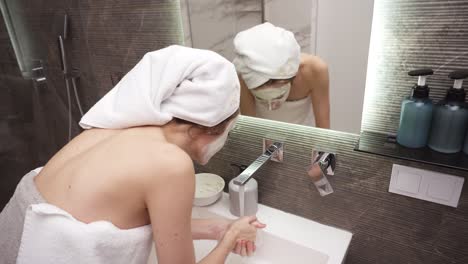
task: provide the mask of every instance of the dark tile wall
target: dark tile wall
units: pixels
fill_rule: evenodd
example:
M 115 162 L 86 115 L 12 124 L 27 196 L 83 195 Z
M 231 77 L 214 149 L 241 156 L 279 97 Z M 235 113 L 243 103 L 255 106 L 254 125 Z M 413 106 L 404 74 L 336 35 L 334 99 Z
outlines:
M 2 20 L 0 23 L 0 171 L 2 175 L 0 178 L 0 204 L 2 209 L 4 204 L 8 201 L 12 188 L 16 183 L 24 174 L 25 168 L 29 168 L 37 158 L 37 154 L 33 151 L 33 133 L 31 132 L 34 128 L 32 115 L 33 111 L 33 89 L 32 82 L 22 78 L 9 38 L 6 27 Z
M 40 0 L 36 1 L 18 0 L 6 0 L 13 17 L 22 22 L 14 25 L 20 40 L 19 44 L 26 61 L 42 61 L 47 79 L 45 84 L 37 85 L 31 80 L 22 77 L 4 21 L 0 16 L 0 173 L 0 209 L 7 202 L 20 178 L 28 171 L 43 164 L 59 149 L 68 142 L 68 102 L 64 79 L 61 70 L 57 40 L 58 36 L 63 30 L 63 16 L 66 12 L 69 17 L 69 37 L 65 42 L 70 67 L 77 70 L 79 76 L 77 89 L 84 112 L 88 110 L 94 103 L 117 83 L 120 78 L 136 64 L 146 52 L 163 48 L 172 44 L 183 44 L 183 38 L 179 8 L 179 1 L 123 0 Z M 77 124 L 80 118 L 80 114 L 72 93 L 72 137 L 81 131 Z
M 371 45 L 374 50 L 370 57 L 374 56 L 374 63 L 369 65 L 372 80 L 366 88 L 365 108 L 361 130 L 368 130 L 376 132 L 391 133 L 396 132 L 398 128 L 401 104 L 402 99 L 409 95 L 412 86 L 417 82 L 417 78 L 408 76 L 407 71 L 419 68 L 431 68 L 435 71 L 434 75 L 428 78 L 428 84 L 431 89 L 430 95 L 436 102 L 444 97 L 447 89 L 454 84 L 448 77 L 449 72 L 460 69 L 468 69 L 468 1 L 411 0 L 376 0 L 374 8 L 373 32 Z M 464 88 L 468 90 L 468 86 L 466 83 Z
M 259 199 L 261 203 L 329 225 L 348 230 L 354 233 L 346 263 L 383 263 L 387 264 L 404 263 L 468 263 L 468 252 L 466 248 L 468 241 L 468 191 L 465 183 L 458 208 L 454 208 L 394 194 L 388 192 L 391 171 L 393 163 L 446 173 L 468 178 L 466 172 L 447 169 L 386 158 L 353 151 L 358 135 L 351 134 L 246 117 L 242 117 L 232 132 L 224 148 L 205 166 L 197 166 L 197 172 L 211 172 L 222 176 L 227 182 L 235 176 L 237 171 L 231 167 L 231 163 L 248 165 L 262 153 L 262 137 L 270 138 L 284 141 L 284 163 L 275 163 L 271 162 L 257 172 L 256 178 L 259 184 Z M 306 173 L 306 166 L 310 163 L 312 149 L 337 152 L 337 166 L 336 175 L 328 177 L 335 192 L 325 197 L 321 197 Z

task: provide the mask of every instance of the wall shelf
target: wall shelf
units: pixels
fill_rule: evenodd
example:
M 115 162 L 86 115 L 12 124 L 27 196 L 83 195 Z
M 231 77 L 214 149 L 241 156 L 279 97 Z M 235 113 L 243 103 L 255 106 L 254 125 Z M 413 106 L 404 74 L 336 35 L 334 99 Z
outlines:
M 450 168 L 468 171 L 468 155 L 463 153 L 451 154 L 444 154 L 436 152 L 427 147 L 418 149 L 413 149 L 404 147 L 396 143 L 396 139 L 394 135 L 367 131 L 363 131 L 356 145 L 355 150 L 358 151 L 373 154 L 405 160 L 413 161 Z

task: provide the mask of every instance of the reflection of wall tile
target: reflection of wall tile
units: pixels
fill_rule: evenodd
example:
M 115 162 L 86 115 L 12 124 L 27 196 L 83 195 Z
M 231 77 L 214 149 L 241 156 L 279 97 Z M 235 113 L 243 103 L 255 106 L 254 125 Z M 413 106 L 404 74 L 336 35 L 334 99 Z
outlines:
M 295 37 L 299 44 L 301 48 L 301 51 L 307 53 L 311 53 L 311 46 L 312 48 L 311 42 L 312 38 L 311 33 L 311 25 L 305 25 L 304 27 L 300 28 L 295 28 L 293 31 Z
M 191 34 L 191 21 L 190 23 L 188 0 L 180 0 L 181 17 L 182 21 L 182 26 L 184 34 L 184 45 L 190 47 L 192 47 Z
M 262 12 L 262 1 L 260 0 L 235 0 L 234 3 L 234 7 L 237 13 L 238 12 Z
M 181 2 L 186 2 L 188 13 L 184 16 L 184 20 L 190 22 L 191 34 L 191 38 L 193 47 L 208 49 L 215 51 L 219 53 L 230 60 L 234 58 L 233 45 L 233 40 L 236 34 L 241 31 L 262 23 L 262 1 L 258 0 L 205 0 L 201 1 L 189 0 L 184 0 Z M 303 51 L 310 52 L 311 48 L 311 36 L 312 2 L 307 0 L 301 0 L 293 5 L 285 2 L 269 0 L 265 2 L 265 14 L 267 19 L 273 23 L 293 31 Z
M 238 32 L 246 29 L 261 23 L 261 1 L 256 1 L 250 0 L 246 1 L 230 0 L 202 0 L 204 1 L 187 0 L 188 5 L 189 18 L 185 18 L 190 21 L 192 46 L 196 48 L 209 49 L 219 53 L 229 60 L 234 59 L 233 43 L 233 39 Z
M 259 12 L 241 11 L 236 11 L 236 33 L 247 29 L 255 25 L 261 24 L 262 23 L 261 19 L 261 15 Z
M 235 18 L 234 7 L 231 1 L 227 0 L 221 1 L 211 1 L 213 0 L 197 1 L 189 1 L 189 8 L 191 25 L 192 43 L 193 47 L 212 50 L 221 54 L 226 57 L 230 56 L 225 53 L 233 49 L 231 42 L 233 33 L 235 29 Z
M 411 88 L 417 80 L 407 75 L 407 71 L 418 68 L 427 67 L 435 69 L 435 74 L 428 78 L 428 84 L 431 89 L 430 96 L 437 101 L 443 98 L 447 89 L 452 86 L 452 82 L 447 76 L 450 71 L 468 68 L 468 16 L 468 1 L 449 2 L 433 0 L 425 1 L 384 0 L 375 2 L 374 9 L 373 41 L 372 47 L 375 51 L 370 56 L 375 56 L 375 65 L 369 65 L 368 74 L 372 74 L 374 81 L 365 88 L 373 91 L 366 91 L 365 106 L 363 117 L 362 129 L 387 133 L 395 132 L 398 128 L 401 103 L 404 97 L 409 95 Z
M 316 11 L 318 0 L 295 0 L 291 1 L 271 0 L 265 0 L 265 20 L 277 26 L 282 27 L 293 32 L 301 47 L 301 52 L 314 53 L 315 49 L 312 51 L 312 46 L 315 41 L 315 32 L 312 30 L 315 29 L 317 20 Z

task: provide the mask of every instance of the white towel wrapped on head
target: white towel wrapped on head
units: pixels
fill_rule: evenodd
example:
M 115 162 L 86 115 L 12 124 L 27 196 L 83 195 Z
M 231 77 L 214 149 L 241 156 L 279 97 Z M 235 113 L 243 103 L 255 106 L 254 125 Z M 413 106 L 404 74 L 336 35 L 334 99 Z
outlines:
M 233 61 L 238 72 L 242 77 L 249 89 L 256 88 L 271 79 L 288 79 L 294 77 L 298 70 L 300 62 L 300 47 L 295 38 L 293 33 L 282 28 L 275 26 L 267 22 L 241 32 L 236 35 L 234 42 L 236 56 Z
M 198 124 L 209 127 L 217 125 L 233 114 L 239 108 L 240 92 L 240 87 L 235 68 L 231 63 L 215 52 L 174 45 L 163 49 L 147 53 L 139 63 L 110 91 L 87 112 L 80 121 L 81 127 L 88 129 L 92 127 L 114 129 L 148 125 L 164 125 L 175 117 Z

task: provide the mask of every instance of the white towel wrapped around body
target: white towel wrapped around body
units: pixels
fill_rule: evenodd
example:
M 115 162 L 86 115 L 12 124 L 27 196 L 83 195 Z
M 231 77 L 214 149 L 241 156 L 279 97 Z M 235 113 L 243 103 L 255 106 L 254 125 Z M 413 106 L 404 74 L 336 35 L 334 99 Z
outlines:
M 291 101 L 285 101 L 281 106 L 281 107 L 275 110 L 270 110 L 260 103 L 255 105 L 256 112 L 256 116 L 260 118 L 274 120 L 289 123 L 302 125 L 309 126 L 315 126 L 315 120 L 311 97 L 309 96 L 302 99 Z
M 86 224 L 75 219 L 68 213 L 53 205 L 46 203 L 30 205 L 26 212 L 21 243 L 18 253 L 17 264 L 27 264 L 32 263 L 39 264 L 56 263 L 54 264 L 85 263 L 103 264 L 107 263 L 120 264 L 139 264 L 147 262 L 152 247 L 152 231 L 151 224 L 130 229 L 120 229 L 107 221 L 99 221 Z
M 147 53 L 139 63 L 110 91 L 87 112 L 80 121 L 81 127 L 88 129 L 92 127 L 114 129 L 148 125 L 164 125 L 175 117 L 198 124 L 209 127 L 215 126 L 233 114 L 239 108 L 240 92 L 240 87 L 235 68 L 231 63 L 215 52 L 173 45 L 163 49 Z
M 108 221 L 97 221 L 90 223 L 85 223 L 75 219 L 72 215 L 56 206 L 48 203 L 42 196 L 36 187 L 34 179 L 42 169 L 41 167 L 28 173 L 22 178 L 9 202 L 0 213 L 0 229 L 1 233 L 0 240 L 0 263 L 35 264 L 67 264 L 71 263 L 76 264 L 86 263 L 101 264 L 111 263 L 116 264 L 135 264 L 146 263 L 152 247 L 152 231 L 151 224 L 129 229 L 120 229 Z
M 300 63 L 300 47 L 295 38 L 293 33 L 282 28 L 275 26 L 267 22 L 241 32 L 236 35 L 234 42 L 236 56 L 233 61 L 237 71 L 242 77 L 249 89 L 256 88 L 271 79 L 288 79 L 294 77 L 298 70 Z

